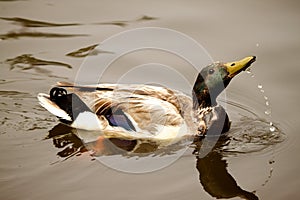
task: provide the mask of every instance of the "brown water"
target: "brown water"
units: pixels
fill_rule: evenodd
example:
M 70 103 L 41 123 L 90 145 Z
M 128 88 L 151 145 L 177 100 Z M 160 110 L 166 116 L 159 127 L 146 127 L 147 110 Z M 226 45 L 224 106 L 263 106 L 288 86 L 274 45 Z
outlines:
M 300 179 L 298 153 L 300 149 L 298 132 L 299 94 L 298 90 L 300 70 L 298 59 L 300 51 L 299 39 L 300 31 L 300 4 L 296 1 L 284 1 L 280 2 L 268 1 L 225 1 L 202 2 L 198 1 L 166 1 L 162 2 L 144 1 L 90 1 L 86 4 L 82 1 L 30 1 L 0 1 L 0 59 L 1 63 L 0 94 L 1 125 L 0 138 L 0 199 L 81 199 L 85 198 L 102 199 L 188 199 L 240 198 L 253 199 L 299 199 Z M 257 55 L 257 61 L 252 68 L 253 78 L 248 74 L 244 73 L 231 83 L 227 91 L 227 109 L 233 123 L 228 138 L 220 144 L 218 148 L 203 159 L 197 159 L 189 150 L 171 165 L 155 172 L 140 174 L 123 173 L 109 168 L 95 160 L 81 146 L 80 140 L 72 135 L 72 130 L 58 126 L 57 119 L 39 106 L 36 97 L 38 92 L 47 92 L 56 81 L 74 81 L 77 72 L 87 52 L 109 36 L 129 29 L 147 26 L 155 26 L 169 28 L 185 33 L 203 45 L 215 60 L 229 61 L 249 55 Z M 119 60 L 116 64 L 127 66 L 142 62 L 137 53 L 134 60 Z M 114 83 L 120 68 L 107 74 L 106 80 Z M 160 55 L 147 52 L 145 58 L 152 60 L 155 54 L 159 63 Z M 75 151 L 79 155 L 61 161 Z M 276 130 L 270 131 L 269 121 L 275 124 Z M 165 57 L 170 64 L 181 64 L 175 59 L 170 61 Z M 273 115 L 263 114 L 271 108 Z M 258 84 L 263 85 L 264 93 L 258 88 Z M 187 72 L 191 79 L 197 75 Z M 66 145 L 74 145 L 69 150 Z M 265 106 L 266 100 L 271 104 Z

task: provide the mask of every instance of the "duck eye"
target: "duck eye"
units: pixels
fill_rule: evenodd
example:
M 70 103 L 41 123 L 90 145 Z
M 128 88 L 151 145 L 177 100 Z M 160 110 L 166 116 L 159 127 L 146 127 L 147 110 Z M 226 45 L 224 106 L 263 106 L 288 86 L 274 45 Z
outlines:
M 231 66 L 235 66 L 235 63 L 232 63 Z
M 209 72 L 209 74 L 213 74 L 214 73 L 214 69 L 210 69 Z

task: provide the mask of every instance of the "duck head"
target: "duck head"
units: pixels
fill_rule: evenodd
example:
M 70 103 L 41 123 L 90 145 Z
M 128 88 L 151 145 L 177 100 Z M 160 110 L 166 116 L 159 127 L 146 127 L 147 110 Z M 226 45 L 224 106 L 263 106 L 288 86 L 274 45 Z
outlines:
M 202 69 L 197 78 L 193 88 L 193 93 L 194 109 L 201 108 L 209 107 L 217 105 L 216 100 L 217 96 L 226 88 L 232 79 L 234 77 L 242 71 L 246 70 L 257 58 L 254 56 L 250 56 L 241 60 L 232 62 L 224 63 L 217 62 L 213 63 Z

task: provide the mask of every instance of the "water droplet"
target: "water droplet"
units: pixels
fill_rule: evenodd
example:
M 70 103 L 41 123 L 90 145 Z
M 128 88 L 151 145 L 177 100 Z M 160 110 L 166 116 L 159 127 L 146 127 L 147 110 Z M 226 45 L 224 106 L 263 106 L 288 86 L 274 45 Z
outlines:
M 266 106 L 269 106 L 269 102 L 267 101 L 265 102 Z
M 246 73 L 251 74 L 251 71 L 250 70 L 246 70 Z
M 262 85 L 259 84 L 257 87 L 260 89 L 264 88 L 262 86 Z
M 260 92 L 264 93 L 265 92 L 262 88 L 260 91 Z
M 271 122 L 268 124 L 271 126 L 273 126 L 273 123 Z
M 259 43 L 256 43 L 256 47 L 259 47 Z
M 253 78 L 256 76 L 253 74 L 250 76 Z
M 270 131 L 273 132 L 277 129 L 273 126 L 271 128 L 270 126 Z
M 270 115 L 271 114 L 271 110 L 266 110 L 265 113 L 266 115 Z
M 268 100 L 268 97 L 266 96 L 263 97 L 265 98 L 263 99 Z

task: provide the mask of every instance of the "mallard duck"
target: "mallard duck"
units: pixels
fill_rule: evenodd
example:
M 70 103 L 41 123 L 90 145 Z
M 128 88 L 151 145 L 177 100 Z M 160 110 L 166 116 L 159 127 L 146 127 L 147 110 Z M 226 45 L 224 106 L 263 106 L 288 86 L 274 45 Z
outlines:
M 183 138 L 189 138 L 200 134 L 204 135 L 209 130 L 220 131 L 225 132 L 229 130 L 230 124 L 228 116 L 223 108 L 217 104 L 216 98 L 228 85 L 232 78 L 250 66 L 255 60 L 256 56 L 250 56 L 238 61 L 226 63 L 217 62 L 213 63 L 202 69 L 197 78 L 193 88 L 192 94 L 193 98 L 181 92 L 167 88 L 149 85 L 117 84 L 77 85 L 65 82 L 58 82 L 56 86 L 52 88 L 49 94 L 40 93 L 37 97 L 41 106 L 58 117 L 60 121 L 76 129 L 87 130 L 86 134 L 91 131 L 95 137 L 102 136 L 109 138 L 119 138 L 129 140 L 142 139 L 150 141 L 157 141 L 164 146 L 178 141 Z

